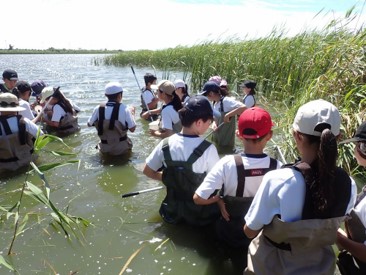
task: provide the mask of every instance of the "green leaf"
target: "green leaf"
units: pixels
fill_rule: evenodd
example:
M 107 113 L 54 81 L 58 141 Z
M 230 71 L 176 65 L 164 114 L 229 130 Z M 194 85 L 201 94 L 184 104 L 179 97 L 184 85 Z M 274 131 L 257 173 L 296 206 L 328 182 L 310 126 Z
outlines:
M 38 167 L 39 170 L 43 172 L 46 171 L 53 169 L 57 167 L 61 167 L 69 164 L 77 163 L 80 161 L 78 160 L 69 160 L 71 161 L 61 162 L 57 162 L 43 165 L 39 166 Z
M 78 155 L 76 153 L 61 151 L 51 151 L 51 155 L 52 154 L 56 156 L 74 156 Z
M 9 263 L 6 261 L 4 257 L 0 255 L 0 264 L 1 264 L 9 269 L 13 271 L 15 271 L 14 267 Z

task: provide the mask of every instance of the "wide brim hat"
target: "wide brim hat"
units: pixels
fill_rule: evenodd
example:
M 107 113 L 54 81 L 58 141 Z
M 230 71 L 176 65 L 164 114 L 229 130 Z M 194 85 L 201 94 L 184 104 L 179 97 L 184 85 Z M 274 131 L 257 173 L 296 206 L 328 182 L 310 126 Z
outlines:
M 25 109 L 24 107 L 20 107 L 18 98 L 13 94 L 9 93 L 3 93 L 1 94 L 0 95 L 0 112 L 15 112 L 24 111 Z
M 343 144 L 353 142 L 366 142 L 366 122 L 364 122 L 357 128 L 356 132 L 352 138 L 341 141 L 340 144 Z

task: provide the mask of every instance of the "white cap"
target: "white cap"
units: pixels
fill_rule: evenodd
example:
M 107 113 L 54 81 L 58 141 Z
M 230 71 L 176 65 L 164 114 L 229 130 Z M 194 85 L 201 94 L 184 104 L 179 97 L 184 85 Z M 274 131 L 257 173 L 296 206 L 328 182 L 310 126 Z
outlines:
M 44 103 L 45 102 L 47 98 L 51 97 L 54 93 L 54 88 L 52 86 L 48 86 L 44 88 L 43 89 L 41 93 L 41 98 L 40 103 Z
M 120 92 L 124 92 L 123 91 L 122 85 L 118 82 L 109 82 L 105 87 L 105 95 L 112 95 Z
M 340 114 L 338 110 L 334 105 L 329 102 L 322 99 L 311 101 L 301 106 L 298 110 L 293 123 L 293 129 L 301 133 L 316 136 L 321 136 L 322 131 L 327 128 L 336 136 L 338 136 L 340 132 L 340 128 L 341 120 Z
M 185 82 L 183 80 L 179 79 L 174 81 L 175 88 L 185 88 L 186 86 Z

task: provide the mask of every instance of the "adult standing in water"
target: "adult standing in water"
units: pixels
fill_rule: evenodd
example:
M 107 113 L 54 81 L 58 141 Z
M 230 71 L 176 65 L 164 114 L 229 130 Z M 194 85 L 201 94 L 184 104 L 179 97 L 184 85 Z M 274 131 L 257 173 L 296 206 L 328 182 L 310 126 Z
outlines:
M 134 132 L 136 128 L 136 124 L 133 116 L 134 112 L 134 108 L 132 112 L 127 106 L 122 103 L 123 89 L 120 83 L 116 82 L 110 82 L 105 87 L 105 95 L 108 99 L 107 103 L 103 103 L 96 107 L 95 108 L 92 115 L 89 119 L 87 123 L 89 127 L 96 126 L 100 140 L 98 147 L 101 153 L 112 155 L 120 155 L 126 153 L 132 149 L 133 144 L 127 134 L 127 131 Z
M 301 161 L 282 169 L 271 171 L 265 175 L 245 218 L 244 232 L 250 238 L 254 238 L 249 246 L 248 257 L 248 264 L 244 274 L 326 274 L 333 275 L 335 270 L 335 256 L 332 246 L 336 240 L 336 233 L 341 223 L 354 205 L 356 190 L 356 185 L 344 170 L 336 166 L 338 153 L 337 148 L 337 138 L 340 133 L 341 118 L 338 109 L 332 104 L 324 100 L 315 100 L 302 105 L 298 110 L 292 126 L 293 135 L 296 145 L 301 157 Z
M 356 203 L 350 214 L 350 219 L 345 220 L 345 226 L 346 232 L 341 229 L 338 229 L 337 238 L 337 244 L 341 251 L 338 256 L 337 265 L 342 275 L 357 275 L 366 274 L 366 187 L 365 185 L 357 198 Z M 357 130 L 353 138 L 341 142 L 341 144 L 353 142 L 355 145 L 354 154 L 358 164 L 361 166 L 366 167 L 366 122 L 363 122 Z

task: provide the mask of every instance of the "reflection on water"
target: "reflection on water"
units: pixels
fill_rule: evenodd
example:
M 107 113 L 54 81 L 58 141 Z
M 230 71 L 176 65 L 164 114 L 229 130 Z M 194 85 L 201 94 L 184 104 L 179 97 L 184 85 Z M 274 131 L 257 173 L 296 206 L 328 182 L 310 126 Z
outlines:
M 95 148 L 98 138 L 95 129 L 87 127 L 86 123 L 94 108 L 100 103 L 105 101 L 103 90 L 106 83 L 110 81 L 120 81 L 124 88 L 123 100 L 125 104 L 135 106 L 137 115 L 140 110 L 140 93 L 130 67 L 114 67 L 96 66 L 91 62 L 94 55 L 0 55 L 0 71 L 9 68 L 17 70 L 20 79 L 31 82 L 39 78 L 53 86 L 61 86 L 61 90 L 83 110 L 79 114 L 80 132 L 64 139 L 81 161 L 79 168 L 77 164 L 57 168 L 44 174 L 51 186 L 51 200 L 61 209 L 68 209 L 68 213 L 88 219 L 94 225 L 82 230 L 85 238 L 66 240 L 59 228 L 50 225 L 51 218 L 47 215 L 50 211 L 28 197 L 23 198 L 22 214 L 31 212 L 27 225 L 15 242 L 14 253 L 8 260 L 12 262 L 20 274 L 118 274 L 131 256 L 131 261 L 125 272 L 132 274 L 235 274 L 229 260 L 220 256 L 219 250 L 206 231 L 200 231 L 194 228 L 171 226 L 163 224 L 158 212 L 159 206 L 165 195 L 165 189 L 122 199 L 120 194 L 160 186 L 159 182 L 149 179 L 142 174 L 143 161 L 159 141 L 154 138 L 146 135 L 148 124 L 136 116 L 137 128 L 135 132 L 129 134 L 134 144 L 132 153 L 126 157 L 102 158 Z M 19 192 L 26 177 L 26 169 L 17 172 L 0 175 L 0 205 L 11 207 L 19 199 Z M 13 231 L 12 220 L 1 224 L 0 247 L 1 255 L 6 255 Z M 70 157 L 55 157 L 44 152 L 39 157 L 37 164 L 42 164 L 61 159 L 70 159 Z M 136 75 L 143 87 L 143 75 L 147 72 L 154 72 L 153 68 L 135 68 Z M 42 183 L 38 176 L 32 174 L 26 179 L 40 187 Z M 49 146 L 52 150 L 71 150 L 56 143 Z M 171 79 L 183 78 L 181 73 L 171 74 Z M 12 273 L 0 265 L 0 274 Z M 157 72 L 159 80 L 163 73 Z

